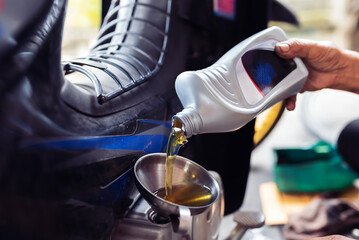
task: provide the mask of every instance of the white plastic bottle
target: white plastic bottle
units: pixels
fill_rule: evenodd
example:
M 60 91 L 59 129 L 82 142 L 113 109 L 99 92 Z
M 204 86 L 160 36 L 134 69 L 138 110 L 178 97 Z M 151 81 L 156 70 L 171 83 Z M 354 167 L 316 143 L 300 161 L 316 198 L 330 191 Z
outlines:
M 174 120 L 180 120 L 186 137 L 190 137 L 195 134 L 233 131 L 243 126 L 267 108 L 282 100 L 300 91 L 306 80 L 308 72 L 300 58 L 289 60 L 282 59 L 275 54 L 274 47 L 276 43 L 287 39 L 283 30 L 277 27 L 271 27 L 256 34 L 243 41 L 234 47 L 224 55 L 213 65 L 202 70 L 183 72 L 177 78 L 175 84 L 176 92 L 184 108 L 183 110 L 174 116 Z

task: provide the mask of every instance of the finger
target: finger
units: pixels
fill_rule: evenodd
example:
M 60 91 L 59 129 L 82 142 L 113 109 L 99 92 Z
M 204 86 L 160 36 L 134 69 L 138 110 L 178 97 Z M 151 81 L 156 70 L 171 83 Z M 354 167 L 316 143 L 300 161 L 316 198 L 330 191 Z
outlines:
M 295 109 L 296 105 L 296 95 L 294 95 L 286 99 L 286 106 L 287 110 L 292 111 Z
M 289 40 L 277 43 L 275 47 L 275 51 L 276 51 L 278 55 L 284 58 L 292 58 L 297 57 L 311 59 L 316 58 L 321 53 L 323 49 L 328 47 L 329 43 L 324 43 L 322 44 L 314 41 L 303 39 L 289 39 Z

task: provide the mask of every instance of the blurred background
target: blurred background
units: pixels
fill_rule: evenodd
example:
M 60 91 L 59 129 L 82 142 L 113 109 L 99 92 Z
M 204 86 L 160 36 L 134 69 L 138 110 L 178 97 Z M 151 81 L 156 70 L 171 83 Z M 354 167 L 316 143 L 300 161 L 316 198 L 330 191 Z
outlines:
M 101 23 L 101 0 L 68 0 L 68 4 L 67 8 L 64 31 L 62 59 L 64 60 L 71 59 L 75 57 L 79 57 L 86 56 L 90 48 L 96 39 L 98 31 L 100 27 Z

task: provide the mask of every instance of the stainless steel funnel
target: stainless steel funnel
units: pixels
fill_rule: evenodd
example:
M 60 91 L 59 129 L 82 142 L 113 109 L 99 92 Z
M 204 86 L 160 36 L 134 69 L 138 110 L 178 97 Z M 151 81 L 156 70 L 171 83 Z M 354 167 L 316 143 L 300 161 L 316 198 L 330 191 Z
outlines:
M 194 183 L 204 185 L 209 188 L 212 194 L 211 202 L 208 205 L 192 207 L 180 205 L 167 201 L 162 198 L 155 195 L 154 192 L 165 187 L 165 163 L 166 155 L 163 153 L 155 153 L 153 154 L 149 154 L 142 157 L 136 162 L 134 169 L 136 180 L 136 185 L 143 197 L 151 206 L 153 210 L 157 212 L 160 216 L 167 217 L 172 215 L 177 216 L 183 215 L 183 213 L 187 211 L 191 216 L 199 214 L 206 210 L 209 207 L 217 200 L 220 194 L 220 189 L 218 183 L 208 171 L 196 163 L 190 160 L 180 156 L 177 156 L 174 164 L 173 175 L 173 185 L 176 185 L 186 183 Z

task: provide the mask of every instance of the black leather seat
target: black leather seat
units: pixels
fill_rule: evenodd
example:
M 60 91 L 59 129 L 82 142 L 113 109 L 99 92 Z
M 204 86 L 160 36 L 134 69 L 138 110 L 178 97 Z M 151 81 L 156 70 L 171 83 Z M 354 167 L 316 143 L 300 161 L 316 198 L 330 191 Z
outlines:
M 86 76 L 81 78 L 77 76 L 71 79 L 71 74 L 66 75 L 66 81 L 61 93 L 63 99 L 67 104 L 84 113 L 97 116 L 117 112 L 135 105 L 153 96 L 160 95 L 173 90 L 175 77 L 181 72 L 185 70 L 185 65 L 188 31 L 184 26 L 184 22 L 179 18 L 177 5 L 168 0 L 142 0 L 140 1 L 113 1 L 100 29 L 97 42 L 88 56 L 64 62 L 64 67 L 67 73 L 79 72 Z

